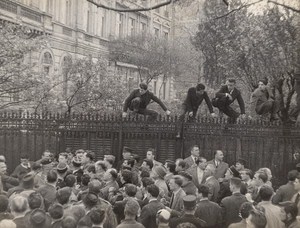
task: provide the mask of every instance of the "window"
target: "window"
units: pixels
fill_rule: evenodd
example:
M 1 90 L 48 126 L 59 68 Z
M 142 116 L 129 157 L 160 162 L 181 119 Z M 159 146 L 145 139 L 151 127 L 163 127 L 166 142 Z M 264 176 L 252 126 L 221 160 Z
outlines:
M 89 3 L 88 2 L 89 6 L 88 4 L 87 15 L 87 19 L 86 30 L 88 33 L 92 33 L 93 31 L 93 18 L 92 5 Z
M 127 35 L 131 36 L 135 35 L 135 19 L 131 18 L 129 18 L 129 34 Z
M 158 28 L 154 28 L 154 35 L 157 37 L 159 37 L 159 29 Z
M 71 0 L 66 0 L 66 11 L 65 20 L 65 24 L 70 26 L 71 24 Z
M 168 32 L 164 32 L 164 36 L 165 40 L 168 40 L 169 36 L 169 33 Z
M 47 12 L 50 14 L 54 13 L 53 12 L 53 0 L 47 0 L 46 11 Z
M 102 12 L 103 14 L 101 18 L 101 37 L 105 37 L 106 35 L 106 11 L 104 8 Z
M 72 58 L 69 56 L 65 56 L 62 61 L 62 69 L 63 85 L 63 93 L 66 97 L 67 94 L 68 88 L 68 75 L 70 70 L 72 66 Z
M 146 23 L 141 22 L 141 31 L 144 32 L 146 31 Z
M 53 60 L 51 54 L 49 52 L 45 52 L 43 55 L 42 60 L 42 70 L 45 75 L 49 75 L 52 69 L 53 64 Z
M 124 23 L 124 15 L 120 13 L 118 13 L 117 16 L 117 23 L 116 30 L 117 28 L 116 33 L 116 35 L 119 37 L 123 37 L 123 33 L 124 27 L 123 29 Z

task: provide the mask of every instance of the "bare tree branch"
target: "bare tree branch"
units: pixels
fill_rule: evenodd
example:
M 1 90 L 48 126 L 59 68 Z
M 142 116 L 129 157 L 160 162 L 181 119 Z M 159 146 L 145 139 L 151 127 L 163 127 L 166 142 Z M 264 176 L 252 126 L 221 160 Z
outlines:
M 103 5 L 104 4 L 99 4 L 95 2 L 92 0 L 86 0 L 89 2 L 97 6 L 97 7 L 118 12 L 133 12 L 148 11 L 159 8 L 163 6 L 171 4 L 172 2 L 176 2 L 178 0 L 169 0 L 162 3 L 157 4 L 153 6 L 147 7 L 143 7 L 131 9 L 125 9 L 115 8 Z
M 280 3 L 270 0 L 268 0 L 268 3 L 272 3 L 276 5 L 280 6 L 293 11 L 293 12 L 300 13 L 300 9 L 297 9 L 293 7 Z
M 244 8 L 246 8 L 261 2 L 265 0 L 259 0 L 257 1 L 252 3 L 246 4 L 244 4 L 237 8 L 233 9 L 225 14 L 222 15 L 217 17 L 213 18 L 215 20 L 220 19 L 226 17 L 231 14 L 236 12 Z

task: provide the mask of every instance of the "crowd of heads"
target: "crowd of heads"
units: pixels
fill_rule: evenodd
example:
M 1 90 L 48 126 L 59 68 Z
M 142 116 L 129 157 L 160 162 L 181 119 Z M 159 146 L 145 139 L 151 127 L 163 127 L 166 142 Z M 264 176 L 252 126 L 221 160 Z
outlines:
M 226 162 L 226 155 L 220 150 L 215 151 L 212 158 L 205 158 L 196 144 L 190 148 L 190 156 L 173 160 L 167 160 L 163 163 L 157 162 L 157 152 L 152 147 L 147 150 L 144 158 L 134 153 L 130 147 L 123 147 L 122 159 L 118 160 L 111 154 L 104 155 L 103 159 L 99 159 L 93 151 L 80 149 L 73 152 L 69 150 L 55 155 L 48 150 L 44 152 L 39 160 L 32 162 L 28 156 L 21 154 L 20 163 L 12 173 L 8 173 L 5 156 L 0 155 L 0 227 L 14 228 L 19 227 L 66 227 L 70 228 L 91 227 L 114 227 L 121 226 L 123 221 L 132 221 L 143 224 L 146 228 L 151 226 L 144 221 L 149 202 L 158 201 L 160 206 L 155 209 L 155 216 L 151 217 L 154 227 L 199 227 L 201 223 L 204 228 L 206 223 L 215 224 L 210 227 L 230 227 L 231 223 L 238 222 L 247 224 L 247 227 L 267 227 L 270 222 L 267 215 L 269 208 L 264 205 L 268 202 L 281 212 L 277 215 L 277 223 L 290 224 L 297 222 L 299 197 L 295 196 L 300 190 L 300 175 L 297 169 L 290 171 L 287 176 L 288 183 L 292 186 L 288 197 L 278 196 L 280 190 L 274 191 L 272 184 L 272 171 L 265 167 L 253 171 L 245 159 L 239 158 L 230 167 Z M 233 221 L 226 221 L 227 217 L 223 212 L 227 198 L 232 196 L 239 192 L 244 198 L 234 216 L 239 219 Z M 205 218 L 201 205 L 205 200 L 216 204 L 222 214 L 220 218 Z M 199 223 L 192 221 L 178 222 L 182 216 L 193 216 Z M 175 206 L 174 196 L 182 192 L 181 197 L 177 200 L 181 207 Z

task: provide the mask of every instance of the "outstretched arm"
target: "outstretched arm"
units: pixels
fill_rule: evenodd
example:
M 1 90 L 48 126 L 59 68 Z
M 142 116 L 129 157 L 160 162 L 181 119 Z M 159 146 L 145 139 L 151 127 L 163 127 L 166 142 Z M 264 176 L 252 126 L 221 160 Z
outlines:
M 135 97 L 136 91 L 135 90 L 131 92 L 131 93 L 126 99 L 124 103 L 123 110 L 123 112 L 127 112 L 129 105 L 132 99 Z
M 157 96 L 153 95 L 152 95 L 151 99 L 160 105 L 161 107 L 164 111 L 168 111 L 167 107 L 164 105 L 164 104 Z

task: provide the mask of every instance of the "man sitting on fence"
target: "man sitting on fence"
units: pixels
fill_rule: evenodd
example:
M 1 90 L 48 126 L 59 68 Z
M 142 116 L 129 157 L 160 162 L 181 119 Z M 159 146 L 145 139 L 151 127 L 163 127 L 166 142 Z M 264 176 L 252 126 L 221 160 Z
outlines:
M 156 111 L 147 109 L 147 107 L 149 104 L 151 100 L 152 100 L 158 103 L 166 113 L 168 115 L 170 115 L 170 112 L 160 99 L 153 94 L 153 93 L 148 90 L 148 86 L 144 83 L 140 83 L 139 88 L 132 91 L 130 95 L 126 98 L 123 109 L 123 113 L 122 115 L 124 119 L 127 115 L 127 112 L 128 108 L 133 112 L 147 116 L 149 116 L 149 121 L 153 121 L 157 119 L 158 114 Z

